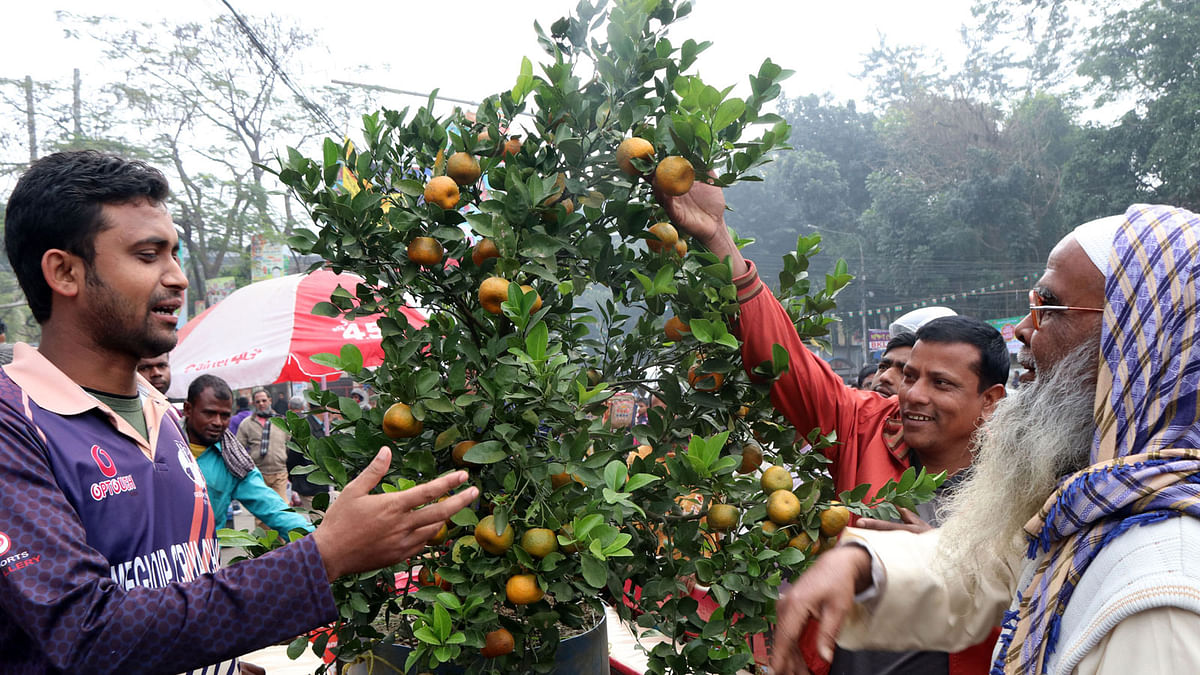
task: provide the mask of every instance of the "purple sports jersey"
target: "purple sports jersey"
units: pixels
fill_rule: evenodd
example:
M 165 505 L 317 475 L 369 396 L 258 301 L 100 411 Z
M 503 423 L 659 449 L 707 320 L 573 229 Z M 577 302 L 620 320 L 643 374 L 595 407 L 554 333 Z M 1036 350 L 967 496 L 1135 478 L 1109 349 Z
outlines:
M 149 440 L 81 389 L 32 348 L 18 344 L 13 363 L 0 373 L 0 673 L 92 672 L 235 673 L 234 656 L 303 632 L 337 615 L 314 540 L 307 537 L 266 556 L 218 571 L 219 554 L 204 480 L 166 400 L 139 378 Z

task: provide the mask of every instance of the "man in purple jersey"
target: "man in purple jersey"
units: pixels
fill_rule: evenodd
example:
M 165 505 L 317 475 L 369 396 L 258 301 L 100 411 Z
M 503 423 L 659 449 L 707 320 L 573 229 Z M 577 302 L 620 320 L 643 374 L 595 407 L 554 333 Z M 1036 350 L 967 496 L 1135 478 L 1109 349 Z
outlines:
M 6 207 L 5 251 L 43 333 L 39 348 L 16 344 L 13 362 L 0 371 L 0 647 L 4 673 L 174 673 L 191 670 L 223 674 L 236 672 L 235 656 L 286 639 L 337 618 L 329 582 L 339 576 L 394 564 L 420 551 L 446 519 L 478 496 L 473 487 L 434 505 L 433 500 L 466 480 L 462 471 L 400 493 L 368 494 L 386 472 L 391 453 L 386 448 L 348 485 L 314 533 L 260 558 L 217 570 L 217 549 L 206 486 L 167 400 L 134 370 L 138 359 L 168 352 L 176 342 L 175 323 L 187 282 L 177 260 L 178 236 L 163 203 L 169 191 L 163 174 L 145 164 L 91 151 L 57 153 L 35 162 L 19 181 Z

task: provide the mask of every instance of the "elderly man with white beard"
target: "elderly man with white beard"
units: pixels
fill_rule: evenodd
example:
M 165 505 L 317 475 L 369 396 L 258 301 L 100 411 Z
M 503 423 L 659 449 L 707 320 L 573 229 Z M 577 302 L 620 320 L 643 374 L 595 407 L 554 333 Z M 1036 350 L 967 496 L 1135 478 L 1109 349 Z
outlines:
M 1030 298 L 1030 313 L 1018 327 L 1023 363 L 1036 371 L 1036 381 L 1001 403 L 978 437 L 973 472 L 951 501 L 943 529 L 922 534 L 857 531 L 820 559 L 781 599 L 772 668 L 779 675 L 806 672 L 797 643 L 808 621 L 815 621 L 819 650 L 831 654 L 834 642 L 851 648 L 952 649 L 975 640 L 999 621 L 1004 629 L 995 651 L 992 673 L 1109 674 L 1137 672 L 1193 672 L 1200 659 L 1200 409 L 1196 393 L 1200 372 L 1200 255 L 1200 216 L 1177 208 L 1136 205 L 1123 215 L 1082 225 L 1056 245 Z

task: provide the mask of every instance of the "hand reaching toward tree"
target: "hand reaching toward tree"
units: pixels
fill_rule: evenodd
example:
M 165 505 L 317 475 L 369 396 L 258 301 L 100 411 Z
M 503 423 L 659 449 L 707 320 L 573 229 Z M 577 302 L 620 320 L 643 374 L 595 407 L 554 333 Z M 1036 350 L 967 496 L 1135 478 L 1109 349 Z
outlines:
M 734 277 L 746 272 L 746 264 L 728 231 L 724 220 L 725 202 L 723 188 L 697 181 L 687 193 L 681 196 L 669 196 L 656 190 L 656 199 L 667 211 L 673 223 L 721 259 L 729 258 L 733 269 Z
M 809 620 L 817 622 L 817 651 L 827 662 L 832 660 L 837 634 L 852 605 L 855 593 L 866 589 L 871 578 L 869 553 L 861 546 L 843 545 L 823 554 L 779 600 L 777 607 L 777 622 L 771 659 L 771 672 L 776 675 L 807 675 L 809 671 L 800 649 L 800 638 Z
M 392 452 L 385 446 L 362 473 L 349 483 L 329 509 L 321 524 L 313 534 L 326 567 L 327 576 L 331 581 L 346 574 L 373 570 L 400 562 L 421 551 L 453 514 L 470 504 L 478 496 L 478 488 L 471 487 L 440 502 L 432 503 L 440 496 L 464 483 L 469 475 L 464 471 L 459 471 L 399 492 L 376 494 L 369 493 L 386 474 Z

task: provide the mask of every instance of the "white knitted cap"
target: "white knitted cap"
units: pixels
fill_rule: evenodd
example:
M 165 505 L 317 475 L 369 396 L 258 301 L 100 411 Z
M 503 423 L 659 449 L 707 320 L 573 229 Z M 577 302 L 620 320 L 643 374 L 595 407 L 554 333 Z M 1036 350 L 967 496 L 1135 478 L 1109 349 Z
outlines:
M 1125 221 L 1125 215 L 1117 215 L 1098 219 L 1085 223 L 1077 227 L 1072 233 L 1075 238 L 1093 263 L 1102 273 L 1107 278 L 1109 271 L 1109 258 L 1116 232 Z

